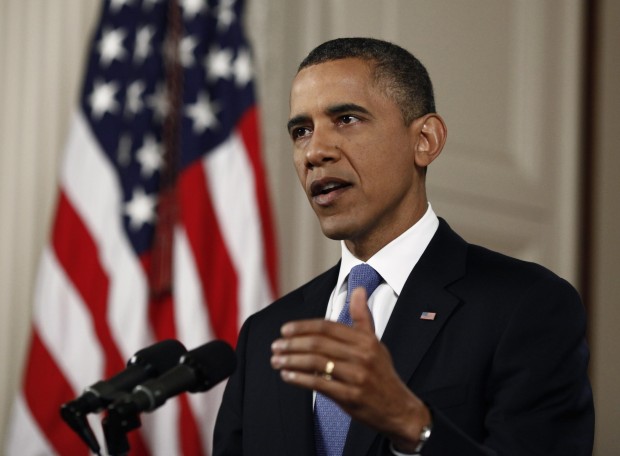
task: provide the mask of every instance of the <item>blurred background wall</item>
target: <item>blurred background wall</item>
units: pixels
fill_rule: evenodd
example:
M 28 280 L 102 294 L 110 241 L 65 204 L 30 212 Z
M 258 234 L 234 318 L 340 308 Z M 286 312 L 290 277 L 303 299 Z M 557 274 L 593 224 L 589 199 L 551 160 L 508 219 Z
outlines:
M 619 142 L 620 95 L 618 90 L 620 1 L 608 0 L 469 0 L 465 2 L 442 0 L 311 0 L 246 0 L 246 24 L 254 50 L 263 130 L 264 156 L 277 223 L 281 293 L 290 290 L 337 261 L 340 245 L 324 239 L 293 173 L 290 144 L 284 128 L 288 114 L 288 89 L 298 63 L 312 47 L 332 37 L 359 35 L 389 39 L 414 52 L 427 67 L 435 84 L 438 109 L 448 124 L 449 136 L 445 151 L 429 172 L 429 196 L 435 210 L 470 241 L 547 266 L 579 287 L 589 312 L 589 335 L 592 352 L 591 372 L 597 409 L 596 455 L 620 454 L 620 438 L 615 428 L 620 416 L 620 395 L 616 390 L 620 371 L 618 326 L 620 322 L 618 266 L 620 258 L 619 159 L 613 147 Z M 99 9 L 99 0 L 0 0 L 0 366 L 0 444 L 4 438 L 11 402 L 19 383 L 28 337 L 33 287 L 39 256 L 48 236 L 56 195 L 57 174 L 71 113 L 79 92 L 86 49 Z

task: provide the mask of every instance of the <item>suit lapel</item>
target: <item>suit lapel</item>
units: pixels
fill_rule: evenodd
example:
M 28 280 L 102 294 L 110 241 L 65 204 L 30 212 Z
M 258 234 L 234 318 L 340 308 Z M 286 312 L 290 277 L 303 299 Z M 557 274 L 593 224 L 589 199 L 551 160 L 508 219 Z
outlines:
M 279 401 L 284 430 L 283 437 L 286 442 L 287 455 L 315 456 L 313 413 L 312 404 L 312 391 L 292 386 L 280 381 L 279 386 Z M 297 307 L 293 319 L 324 318 L 329 298 L 337 280 L 340 263 L 307 285 L 303 290 L 303 303 L 290 303 Z
M 442 219 L 438 231 L 405 284 L 382 339 L 392 354 L 395 367 L 400 376 L 405 382 L 409 381 L 415 370 L 437 335 L 459 303 L 459 298 L 447 290 L 447 286 L 464 276 L 467 244 L 451 230 Z M 422 319 L 422 312 L 434 313 L 433 319 Z
M 404 382 L 408 383 L 422 359 L 437 335 L 459 303 L 459 299 L 446 290 L 446 286 L 463 276 L 467 244 L 440 219 L 440 225 L 436 234 L 410 275 L 399 297 L 382 338 L 392 357 L 395 369 Z M 344 456 L 365 455 L 378 435 L 376 431 L 356 422 L 352 422 L 344 452 Z M 422 312 L 435 312 L 434 320 L 421 319 Z

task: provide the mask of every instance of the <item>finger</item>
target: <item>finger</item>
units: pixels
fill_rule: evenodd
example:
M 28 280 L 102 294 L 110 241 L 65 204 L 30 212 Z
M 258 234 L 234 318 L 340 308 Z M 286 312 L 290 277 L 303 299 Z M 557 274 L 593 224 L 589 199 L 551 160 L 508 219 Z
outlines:
M 358 389 L 357 387 L 350 385 L 339 380 L 339 378 L 333 374 L 330 380 L 324 376 L 306 372 L 285 369 L 280 371 L 281 378 L 287 383 L 319 392 L 331 398 L 337 402 L 343 404 L 348 402 Z
M 337 322 L 323 319 L 313 319 L 309 320 L 300 320 L 289 322 L 283 325 L 281 329 L 281 335 L 285 338 L 290 338 L 305 335 L 322 335 L 336 340 L 349 341 L 354 332 L 350 327 Z
M 346 359 L 340 359 L 318 354 L 273 354 L 270 361 L 272 367 L 277 370 L 285 370 L 308 373 L 314 375 L 328 373 L 334 378 L 338 379 L 346 383 L 359 384 L 364 376 L 362 371 L 363 369 L 359 362 L 353 361 Z M 328 372 L 328 364 L 331 364 L 330 372 Z
M 366 332 L 374 334 L 374 324 L 372 316 L 368 307 L 365 288 L 359 287 L 354 290 L 351 295 L 350 306 L 350 312 L 355 328 L 360 329 Z
M 333 359 L 347 359 L 356 357 L 359 350 L 357 347 L 359 336 L 354 334 L 355 338 L 346 340 L 338 340 L 322 335 L 305 335 L 278 339 L 272 343 L 272 354 L 277 355 L 306 354 L 315 354 L 324 356 Z
M 315 374 L 325 372 L 328 363 L 330 359 L 322 355 L 310 354 L 297 354 L 287 355 L 279 354 L 271 356 L 271 364 L 274 369 L 279 370 L 288 370 Z

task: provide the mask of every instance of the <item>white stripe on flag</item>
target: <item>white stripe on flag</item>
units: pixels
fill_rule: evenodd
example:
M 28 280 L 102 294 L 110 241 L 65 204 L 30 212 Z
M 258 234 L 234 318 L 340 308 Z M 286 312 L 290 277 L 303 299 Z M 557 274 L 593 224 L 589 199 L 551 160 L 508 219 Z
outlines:
M 244 145 L 239 136 L 235 134 L 205 157 L 204 167 L 208 177 L 209 189 L 218 221 L 239 280 L 239 327 L 249 315 L 264 307 L 273 300 L 269 288 L 269 282 L 265 265 L 261 220 L 256 200 L 255 179 Z
M 209 449 L 209 455 L 213 444 L 213 432 L 217 415 L 226 383 L 226 381 L 224 381 L 214 387 L 206 393 L 198 394 L 191 394 L 189 398 L 192 410 L 199 424 L 200 436 L 203 443 L 203 448 Z
M 103 373 L 104 357 L 95 333 L 91 316 L 87 311 L 81 298 L 67 278 L 53 253 L 49 248 L 45 248 L 42 255 L 35 293 L 34 322 L 42 341 L 75 393 L 79 393 L 87 386 L 100 379 Z
M 153 413 L 144 413 L 141 415 L 142 425 L 142 431 L 152 456 L 158 456 L 181 455 L 180 444 L 180 437 L 178 433 L 179 425 L 178 427 L 179 408 L 177 399 L 171 399 Z
M 32 416 L 21 391 L 20 391 L 13 404 L 11 419 L 7 430 L 6 455 L 38 455 L 42 456 L 55 454 L 51 446 L 40 430 Z

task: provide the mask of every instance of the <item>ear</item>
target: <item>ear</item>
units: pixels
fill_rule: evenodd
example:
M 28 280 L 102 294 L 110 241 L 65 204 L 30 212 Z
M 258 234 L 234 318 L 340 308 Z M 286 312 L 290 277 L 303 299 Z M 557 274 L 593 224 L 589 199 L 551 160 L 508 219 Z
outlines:
M 421 168 L 426 168 L 434 160 L 438 157 L 442 150 L 447 137 L 447 129 L 442 117 L 435 113 L 431 113 L 414 120 L 411 125 L 412 131 L 416 136 L 415 161 L 417 166 Z

